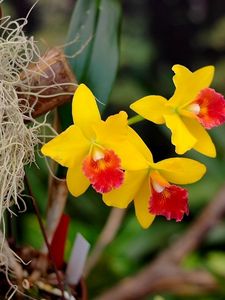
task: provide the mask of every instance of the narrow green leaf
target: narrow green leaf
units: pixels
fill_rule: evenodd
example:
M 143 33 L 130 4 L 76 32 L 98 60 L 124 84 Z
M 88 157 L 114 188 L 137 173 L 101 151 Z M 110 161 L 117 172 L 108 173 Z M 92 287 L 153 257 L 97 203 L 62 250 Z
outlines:
M 115 79 L 117 69 L 119 60 L 119 45 L 118 36 L 120 25 L 120 21 L 121 11 L 119 2 L 115 0 L 102 0 L 99 7 L 99 13 L 97 26 L 90 60 L 86 74 L 85 78 L 85 82 L 95 94 L 95 95 L 102 103 L 106 104 Z
M 98 2 L 93 0 L 94 1 L 86 0 L 77 0 L 71 19 L 67 40 L 68 45 L 65 48 L 65 54 L 68 56 L 70 65 L 76 77 L 78 82 L 82 82 L 85 75 L 85 71 L 88 65 L 90 56 L 96 27 L 98 11 Z M 68 127 L 73 123 L 72 114 L 71 103 L 67 103 L 58 109 L 59 117 L 61 125 L 61 129 L 64 130 Z
M 121 12 L 121 7 L 118 0 L 104 0 L 98 1 L 82 0 L 78 0 L 71 21 L 68 37 L 68 43 L 77 39 L 74 43 L 69 44 L 65 49 L 65 53 L 70 57 L 69 61 L 79 83 L 82 82 L 88 86 L 102 103 L 106 104 L 115 79 L 119 58 L 119 43 L 118 38 L 120 26 Z
M 76 75 L 78 81 L 81 82 L 85 75 L 85 71 L 87 68 L 89 62 L 89 58 L 91 54 L 91 51 L 96 28 L 98 12 L 98 6 L 97 1 L 83 0 L 77 0 L 75 8 L 71 20 L 67 40 L 68 44 L 65 48 L 65 53 L 69 58 L 69 62 L 72 68 Z

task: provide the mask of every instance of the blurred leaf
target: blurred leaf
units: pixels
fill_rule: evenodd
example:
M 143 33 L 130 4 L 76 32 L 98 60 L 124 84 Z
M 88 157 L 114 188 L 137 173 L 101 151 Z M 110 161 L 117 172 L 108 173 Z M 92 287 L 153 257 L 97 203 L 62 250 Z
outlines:
M 166 299 L 161 296 L 158 295 L 153 298 L 155 300 L 164 300 Z
M 71 21 L 68 37 L 68 42 L 73 41 L 77 37 L 79 41 L 69 44 L 65 49 L 65 53 L 69 56 L 75 55 L 75 57 L 69 59 L 72 68 L 77 77 L 78 82 L 83 82 L 87 84 L 101 102 L 106 103 L 114 81 L 117 69 L 119 57 L 119 49 L 118 36 L 119 32 L 121 11 L 119 1 L 115 0 L 98 0 L 100 1 L 78 0 Z
M 69 62 L 77 78 L 78 82 L 83 82 L 90 88 L 99 101 L 99 103 L 106 104 L 115 78 L 119 59 L 119 45 L 118 38 L 120 26 L 121 9 L 119 1 L 115 0 L 102 0 L 96 1 L 82 0 L 78 0 L 72 17 L 68 37 L 68 44 L 65 48 L 65 53 L 70 57 Z M 72 122 L 71 111 L 71 104 L 67 104 L 59 109 L 60 120 L 61 120 L 63 130 L 69 126 Z
M 100 101 L 102 103 L 106 104 L 115 78 L 119 59 L 118 38 L 119 29 L 120 25 L 120 17 L 121 13 L 119 1 L 115 0 L 101 0 L 99 7 L 98 23 L 97 24 L 95 35 L 93 39 L 93 46 L 87 71 L 83 79 L 88 86 L 94 91 L 95 95 Z
M 173 222 L 166 223 L 163 218 L 157 218 L 152 226 L 147 230 L 143 230 L 139 224 L 135 216 L 132 211 L 131 215 L 127 217 L 121 230 L 116 239 L 112 243 L 109 247 L 110 251 L 117 257 L 119 257 L 124 254 L 125 256 L 129 258 L 131 262 L 134 260 L 140 260 L 147 256 L 148 256 L 169 244 L 173 239 L 176 239 L 180 231 L 184 228 L 185 224 L 181 223 L 178 224 L 172 221 Z
M 29 180 L 30 185 L 32 190 L 32 192 L 37 202 L 39 209 L 42 214 L 46 212 L 47 198 L 48 200 L 47 179 L 48 171 L 45 160 L 39 156 L 37 154 L 35 158 L 36 160 L 36 164 L 28 165 L 25 168 L 26 175 Z M 33 207 L 32 210 L 33 212 Z
M 197 252 L 193 252 L 186 256 L 182 261 L 182 267 L 185 269 L 189 270 L 193 269 L 202 268 L 203 266 L 203 260 L 202 256 L 198 253 Z
M 22 235 L 21 236 L 22 243 L 33 247 L 36 249 L 40 249 L 43 245 L 44 241 L 43 238 L 38 221 L 36 216 L 32 214 L 24 214 L 23 218 L 20 219 L 21 225 L 24 230 Z
M 210 253 L 209 253 L 206 260 L 206 263 L 208 270 L 220 280 L 222 280 L 224 286 L 225 281 L 225 277 L 224 279 L 225 273 L 225 253 L 217 251 L 215 251 Z
M 93 38 L 95 31 L 96 27 L 97 17 L 98 8 L 97 1 L 82 0 L 78 0 L 76 3 L 75 8 L 72 15 L 68 35 L 68 44 L 65 48 L 65 54 L 69 57 L 69 62 L 73 71 L 75 74 L 78 82 L 82 82 L 89 62 L 89 58 L 91 54 L 91 50 L 93 45 Z M 64 130 L 73 123 L 72 116 L 71 107 L 71 103 L 67 103 L 58 109 L 61 126 L 61 129 Z
M 67 39 L 69 44 L 65 48 L 65 53 L 70 57 L 69 62 L 71 66 L 77 77 L 78 81 L 82 81 L 85 76 L 85 70 L 87 69 L 89 62 L 93 45 L 93 41 L 96 29 L 98 16 L 98 3 L 96 0 L 92 1 L 86 0 L 77 0 L 75 8 L 71 20 Z
M 215 246 L 216 244 L 217 248 L 219 245 L 224 245 L 225 241 L 225 224 L 223 223 L 219 223 L 218 225 L 209 232 L 207 237 L 206 240 L 207 245 L 216 247 Z

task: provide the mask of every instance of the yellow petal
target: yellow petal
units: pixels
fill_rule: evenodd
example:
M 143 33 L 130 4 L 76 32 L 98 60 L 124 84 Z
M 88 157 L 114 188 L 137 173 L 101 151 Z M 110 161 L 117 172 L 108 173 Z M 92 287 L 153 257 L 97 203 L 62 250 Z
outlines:
M 143 155 L 139 152 L 137 148 L 128 141 L 126 140 L 123 142 L 114 142 L 109 140 L 102 143 L 102 144 L 106 149 L 110 149 L 114 151 L 116 155 L 120 158 L 121 162 L 122 169 L 127 170 L 139 170 L 148 168 L 149 166 L 148 162 L 146 160 Z
M 207 156 L 212 157 L 216 157 L 216 150 L 211 138 L 208 133 L 204 128 L 199 122 L 199 121 L 194 119 L 188 118 L 183 116 L 182 118 L 184 123 L 193 136 L 195 137 L 197 141 L 193 148 L 197 151 Z
M 206 171 L 206 167 L 203 164 L 191 159 L 185 158 L 171 158 L 160 161 L 154 164 L 154 169 L 155 167 L 158 171 L 165 179 L 171 183 L 180 184 L 189 184 L 197 181 L 202 178 Z
M 134 203 L 136 216 L 140 224 L 143 228 L 148 228 L 154 220 L 155 217 L 156 216 L 149 213 L 149 207 L 150 195 L 151 195 L 149 178 L 146 178 L 143 183 L 139 190 L 135 196 Z
M 101 143 L 103 141 L 111 140 L 122 141 L 126 138 L 128 125 L 127 124 L 127 113 L 121 110 L 118 114 L 112 115 L 108 117 L 106 121 L 102 121 L 95 124 L 93 126 L 96 136 L 96 141 L 97 143 Z
M 102 146 L 107 149 L 111 149 L 120 157 L 121 161 L 122 168 L 126 170 L 137 170 L 145 168 L 148 166 L 146 160 L 136 147 L 136 146 L 131 143 L 128 138 L 128 134 L 127 115 L 125 112 L 121 111 L 119 114 L 113 115 L 109 117 L 106 121 L 102 121 L 94 125 L 94 129 L 96 134 L 96 143 Z M 136 141 L 139 138 L 135 137 Z
M 89 139 L 94 137 L 94 133 L 92 127 L 93 123 L 97 122 L 101 120 L 101 118 L 96 102 L 95 97 L 87 86 L 83 84 L 80 84 L 76 90 L 73 98 L 72 107 L 72 112 L 74 123 L 79 126 L 87 138 Z
M 89 180 L 85 177 L 82 171 L 82 164 L 80 163 L 77 167 L 71 168 L 68 169 L 67 174 L 66 180 L 68 188 L 70 192 L 73 196 L 77 197 L 81 195 L 86 191 L 90 184 Z
M 178 114 L 174 113 L 175 114 L 165 115 L 166 126 L 171 130 L 172 134 L 171 140 L 173 145 L 177 146 L 176 147 L 175 151 L 179 154 L 183 154 L 187 151 L 194 147 L 194 146 L 197 141 L 195 137 L 193 135 L 188 129 L 188 127 L 184 124 L 182 120 Z
M 173 79 L 176 89 L 174 94 L 168 102 L 174 107 L 185 106 L 194 101 L 197 96 L 202 89 L 209 87 L 212 81 L 214 74 L 214 66 L 208 66 L 201 68 L 194 72 L 192 72 L 184 66 L 180 65 L 174 65 L 172 69 L 175 73 Z
M 41 148 L 41 152 L 45 155 L 50 157 L 57 162 L 63 166 L 70 167 L 74 167 L 81 162 L 88 153 L 90 147 L 90 143 L 84 136 L 80 129 L 75 125 L 73 125 L 56 137 L 50 141 Z
M 128 141 L 134 145 L 147 161 L 152 162 L 153 162 L 153 159 L 152 154 L 148 147 L 147 146 L 138 134 L 130 127 L 128 127 L 128 131 L 127 136 Z
M 157 124 L 161 124 L 165 123 L 165 121 L 163 115 L 169 113 L 170 109 L 167 105 L 168 101 L 163 97 L 159 96 L 146 96 L 137 101 L 132 104 L 131 104 L 130 108 L 140 115 L 146 119 L 151 121 Z
M 124 182 L 121 187 L 103 195 L 103 200 L 108 206 L 112 206 L 120 208 L 126 208 L 129 204 L 134 198 L 135 195 L 139 189 L 144 179 L 147 175 L 148 171 L 143 171 L 129 171 L 125 172 L 125 178 Z

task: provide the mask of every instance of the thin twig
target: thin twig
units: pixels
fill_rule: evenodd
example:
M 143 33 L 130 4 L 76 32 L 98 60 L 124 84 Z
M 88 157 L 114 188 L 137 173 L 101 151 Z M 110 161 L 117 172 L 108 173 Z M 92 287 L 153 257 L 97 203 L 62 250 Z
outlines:
M 65 300 L 64 295 L 64 289 L 63 284 L 60 277 L 59 272 L 55 264 L 51 251 L 50 247 L 45 230 L 40 214 L 39 209 L 37 205 L 33 194 L 29 183 L 27 178 L 25 175 L 25 181 L 27 188 L 32 200 L 32 204 L 34 208 L 39 224 L 40 228 L 46 244 L 48 250 L 48 254 L 54 268 L 56 276 L 58 283 L 59 289 L 61 290 L 62 294 L 62 300 Z
M 112 208 L 108 218 L 104 227 L 95 245 L 87 262 L 85 272 L 84 272 L 86 277 L 91 271 L 97 263 L 101 256 L 105 248 L 109 245 L 116 235 L 119 229 L 124 217 L 126 210 L 117 208 Z
M 68 195 L 68 189 L 65 181 L 59 181 L 55 178 L 51 178 L 51 182 L 49 190 L 49 195 L 47 213 L 46 224 L 45 229 L 47 238 L 49 242 L 51 242 L 55 231 L 59 223 L 66 204 L 66 202 Z M 41 252 L 45 253 L 47 249 L 43 247 Z

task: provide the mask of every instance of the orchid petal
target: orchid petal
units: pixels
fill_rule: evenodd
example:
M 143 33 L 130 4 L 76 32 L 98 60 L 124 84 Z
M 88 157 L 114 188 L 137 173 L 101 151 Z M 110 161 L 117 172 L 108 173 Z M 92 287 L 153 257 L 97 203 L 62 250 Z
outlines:
M 180 154 L 184 154 L 184 153 L 192 148 L 193 148 L 197 141 L 193 134 L 188 130 L 188 127 L 184 124 L 182 120 L 178 114 L 174 113 L 175 114 L 165 115 L 166 125 L 171 131 L 172 132 L 172 136 L 171 138 L 172 144 L 176 146 L 176 150 L 175 148 L 176 153 Z
M 171 109 L 167 105 L 168 101 L 163 97 L 159 96 L 146 96 L 137 101 L 132 104 L 131 104 L 130 108 L 143 117 L 148 120 L 153 122 L 157 124 L 161 124 L 165 123 L 165 121 L 163 115 L 169 113 Z
M 96 134 L 96 142 L 109 141 L 113 141 L 120 142 L 126 139 L 128 125 L 127 124 L 127 113 L 121 110 L 118 114 L 112 115 L 108 117 L 106 121 L 102 121 L 97 123 L 93 125 L 94 130 Z
M 197 151 L 207 156 L 212 157 L 216 157 L 216 150 L 211 138 L 207 132 L 204 128 L 197 120 L 193 119 L 187 118 L 183 116 L 182 119 L 184 123 L 192 135 L 196 138 L 197 142 L 195 144 L 193 148 Z
M 45 156 L 49 156 L 63 166 L 68 167 L 75 167 L 85 156 L 88 152 L 90 147 L 90 143 L 85 137 L 78 126 L 72 124 L 69 128 L 44 145 L 41 149 L 41 151 Z
M 105 122 L 103 121 L 98 123 L 94 125 L 94 131 L 95 129 L 97 140 L 95 142 L 101 144 L 104 148 L 113 150 L 120 158 L 122 167 L 126 170 L 137 170 L 145 168 L 147 164 L 146 160 L 136 147 L 136 144 L 141 143 L 139 137 L 135 136 L 133 145 L 130 141 L 135 134 L 131 133 L 127 124 L 127 114 L 122 111 L 120 113 L 109 117 Z M 148 157 L 151 158 L 151 156 Z
M 132 143 L 143 156 L 148 162 L 153 162 L 153 159 L 152 154 L 148 147 L 147 146 L 137 133 L 130 127 L 128 127 L 128 133 L 127 138 L 130 143 Z
M 121 187 L 103 195 L 103 200 L 108 206 L 112 206 L 120 208 L 126 208 L 129 204 L 134 198 L 141 186 L 143 181 L 147 174 L 147 170 L 144 170 L 140 171 L 129 171 L 125 172 L 125 177 L 124 182 Z
M 109 140 L 108 142 L 102 143 L 107 149 L 111 149 L 118 155 L 121 160 L 121 165 L 124 170 L 137 170 L 144 169 L 148 168 L 149 164 L 143 156 L 138 150 L 135 146 L 128 141 L 126 141 L 119 143 L 114 142 Z
M 95 123 L 101 120 L 101 118 L 96 102 L 95 97 L 87 86 L 83 84 L 80 84 L 76 90 L 73 98 L 72 107 L 72 111 L 73 119 L 75 124 L 80 127 L 85 136 L 89 139 L 94 137 L 94 132 L 92 128 L 93 123 Z
M 142 185 L 136 195 L 135 194 L 134 203 L 136 216 L 140 224 L 143 228 L 148 228 L 152 223 L 155 217 L 155 215 L 152 215 L 149 211 L 149 203 L 151 194 L 149 178 L 147 177 L 144 181 Z
M 68 169 L 67 174 L 66 180 L 68 188 L 70 192 L 73 196 L 77 197 L 81 195 L 86 191 L 90 184 L 89 180 L 87 179 L 83 173 L 82 168 L 82 163 L 80 163 L 77 167 Z
M 172 183 L 179 184 L 188 184 L 193 183 L 197 181 L 202 178 L 206 171 L 206 166 L 201 163 L 197 161 L 191 159 L 185 158 L 170 158 L 158 162 L 154 164 L 154 168 L 168 181 Z
M 180 65 L 174 65 L 172 69 L 175 73 L 173 79 L 176 89 L 174 94 L 169 101 L 170 105 L 174 107 L 184 106 L 194 101 L 196 97 L 202 89 L 209 87 L 212 81 L 214 74 L 214 66 L 208 66 L 201 68 L 194 72 L 192 72 L 184 66 Z
M 188 201 L 188 194 L 187 190 L 175 185 L 169 185 L 171 186 L 167 187 L 160 192 L 155 191 L 153 187 L 152 191 L 152 195 L 150 201 L 150 209 L 149 207 L 150 212 L 156 215 L 160 215 L 165 216 L 167 220 L 175 219 L 178 222 L 182 220 L 185 213 L 187 215 L 189 214 Z

